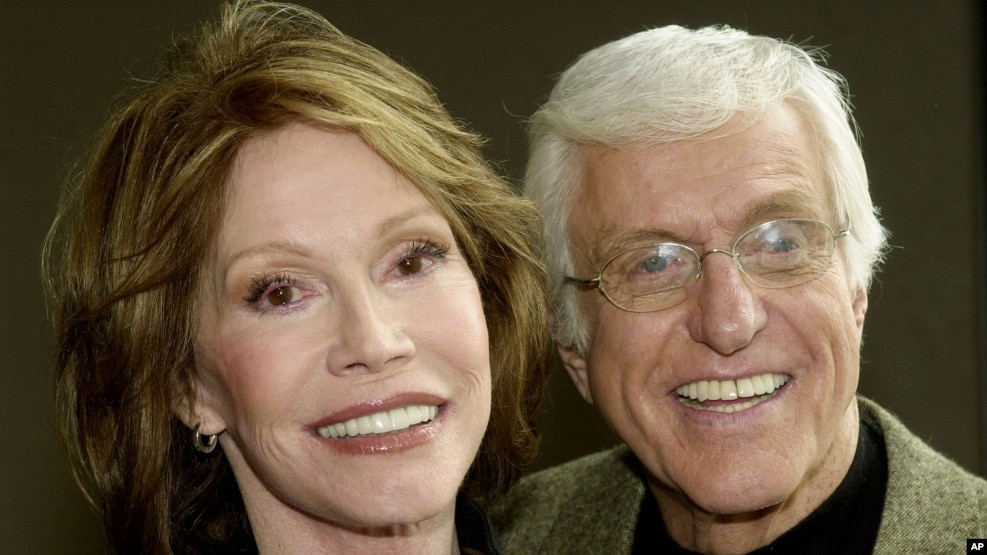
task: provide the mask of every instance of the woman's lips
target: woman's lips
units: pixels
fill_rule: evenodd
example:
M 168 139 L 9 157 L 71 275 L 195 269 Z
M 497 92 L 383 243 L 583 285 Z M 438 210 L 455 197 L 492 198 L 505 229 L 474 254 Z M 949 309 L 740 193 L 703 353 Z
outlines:
M 340 453 L 354 456 L 392 454 L 408 452 L 435 443 L 455 412 L 447 403 L 429 396 L 430 401 L 424 401 L 420 395 L 416 395 L 414 400 L 397 403 L 392 399 L 384 403 L 373 403 L 373 408 L 365 406 L 363 411 L 346 410 L 344 414 L 331 417 L 314 427 L 315 435 L 323 446 Z
M 317 428 L 317 433 L 322 437 L 328 439 L 340 439 L 383 434 L 402 431 L 418 424 L 428 422 L 434 419 L 439 411 L 437 405 L 412 404 L 328 424 Z

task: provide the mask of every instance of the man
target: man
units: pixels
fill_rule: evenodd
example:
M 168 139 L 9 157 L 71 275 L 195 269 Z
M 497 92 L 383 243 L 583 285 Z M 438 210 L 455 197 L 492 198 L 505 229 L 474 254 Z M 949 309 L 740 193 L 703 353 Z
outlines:
M 987 484 L 931 450 L 876 404 L 856 396 L 861 338 L 871 277 L 886 248 L 886 235 L 876 216 L 841 77 L 819 66 L 810 54 L 791 44 L 726 28 L 685 29 L 672 26 L 639 33 L 588 52 L 563 74 L 547 103 L 535 114 L 526 189 L 544 212 L 548 255 L 558 307 L 556 338 L 562 361 L 583 396 L 627 444 L 523 479 L 492 514 L 510 553 L 749 553 L 963 553 L 967 538 L 987 538 Z

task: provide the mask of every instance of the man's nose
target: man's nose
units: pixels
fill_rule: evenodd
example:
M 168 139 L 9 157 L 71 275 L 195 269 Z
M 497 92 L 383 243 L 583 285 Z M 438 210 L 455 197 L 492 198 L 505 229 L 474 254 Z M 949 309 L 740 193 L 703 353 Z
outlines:
M 690 333 L 694 340 L 706 344 L 720 354 L 727 355 L 747 347 L 766 323 L 766 314 L 758 296 L 747 281 L 731 253 L 723 249 L 712 249 L 704 254 L 701 262 L 703 266 L 699 281 L 694 285 L 695 309 L 689 321 Z

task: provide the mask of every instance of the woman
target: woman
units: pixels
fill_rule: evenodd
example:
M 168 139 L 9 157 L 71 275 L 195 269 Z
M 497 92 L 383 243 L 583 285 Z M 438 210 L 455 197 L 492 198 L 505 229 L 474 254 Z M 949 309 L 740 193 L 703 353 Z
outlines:
M 491 497 L 512 484 L 538 444 L 531 420 L 544 383 L 547 319 L 540 257 L 533 239 L 537 214 L 482 162 L 476 137 L 458 128 L 423 81 L 377 51 L 342 34 L 313 12 L 290 5 L 244 2 L 224 7 L 222 19 L 179 41 L 157 78 L 142 85 L 106 125 L 73 188 L 67 191 L 46 248 L 59 347 L 56 389 L 60 428 L 80 483 L 101 512 L 111 549 L 122 553 L 305 552 L 495 552 L 485 515 L 465 495 Z

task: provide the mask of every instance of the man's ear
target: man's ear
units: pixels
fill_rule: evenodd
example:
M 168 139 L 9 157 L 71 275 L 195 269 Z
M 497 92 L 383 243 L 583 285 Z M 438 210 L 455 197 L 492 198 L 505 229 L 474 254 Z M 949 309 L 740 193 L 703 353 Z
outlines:
M 575 346 L 561 344 L 557 342 L 557 347 L 563 364 L 578 390 L 582 396 L 588 403 L 593 404 L 593 402 L 588 380 L 588 375 L 586 361 L 584 357 Z
M 858 333 L 862 333 L 866 313 L 868 306 L 868 298 L 867 291 L 862 288 L 857 293 L 853 301 L 852 305 L 856 323 L 858 328 Z

